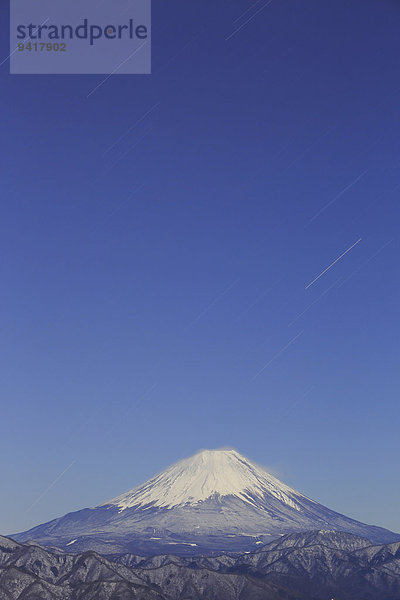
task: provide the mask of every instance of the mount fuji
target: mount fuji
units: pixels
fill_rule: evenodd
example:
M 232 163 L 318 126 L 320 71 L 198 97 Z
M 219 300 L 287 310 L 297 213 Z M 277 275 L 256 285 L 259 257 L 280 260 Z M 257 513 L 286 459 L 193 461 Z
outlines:
M 354 534 L 379 543 L 388 543 L 400 540 L 400 535 L 379 527 L 364 524 L 326 508 L 285 484 L 234 450 L 203 450 L 191 457 L 180 461 L 141 485 L 96 507 L 73 512 L 27 531 L 11 536 L 19 542 L 34 541 L 42 545 L 55 547 L 74 553 L 92 550 L 109 555 L 128 553 L 147 555 L 171 553 L 185 555 L 251 551 L 283 535 L 313 530 L 332 530 Z

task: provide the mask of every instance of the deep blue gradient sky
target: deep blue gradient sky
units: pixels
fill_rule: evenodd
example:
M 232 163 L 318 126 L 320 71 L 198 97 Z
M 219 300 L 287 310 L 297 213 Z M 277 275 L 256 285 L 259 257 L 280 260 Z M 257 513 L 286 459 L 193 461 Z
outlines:
M 96 505 L 135 486 L 174 461 L 204 448 L 231 446 L 270 469 L 289 484 L 326 505 L 355 518 L 399 531 L 399 365 L 400 2 L 379 0 L 274 0 L 268 5 L 237 0 L 153 2 L 153 74 L 149 76 L 114 76 L 88 97 L 103 76 L 9 76 L 7 62 L 0 68 L 1 162 L 1 427 L 0 446 L 1 475 L 0 532 L 10 533 L 87 506 Z M 1 5 L 1 57 L 8 56 L 8 10 Z M 361 241 L 308 289 L 307 285 L 361 237 Z

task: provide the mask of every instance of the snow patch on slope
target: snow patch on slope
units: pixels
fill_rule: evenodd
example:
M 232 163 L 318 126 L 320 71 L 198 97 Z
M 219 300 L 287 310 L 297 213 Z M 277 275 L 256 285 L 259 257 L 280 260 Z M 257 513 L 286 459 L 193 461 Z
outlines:
M 122 511 L 129 508 L 149 505 L 168 508 L 186 505 L 196 505 L 210 498 L 233 496 L 254 507 L 265 501 L 266 496 L 272 496 L 299 512 L 302 508 L 298 502 L 303 496 L 271 475 L 263 469 L 251 462 L 234 450 L 204 450 L 191 457 L 180 461 L 140 486 L 107 502 L 103 506 L 117 506 Z

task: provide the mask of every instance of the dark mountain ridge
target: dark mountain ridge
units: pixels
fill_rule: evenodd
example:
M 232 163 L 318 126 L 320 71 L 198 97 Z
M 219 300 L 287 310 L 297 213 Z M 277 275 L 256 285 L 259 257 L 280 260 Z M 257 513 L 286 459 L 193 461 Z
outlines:
M 35 544 L 20 544 L 8 538 L 0 538 L 0 600 L 263 600 L 389 600 L 400 600 L 400 542 L 375 546 L 370 541 L 351 534 L 332 531 L 312 531 L 283 536 L 254 552 L 241 555 L 199 556 L 186 557 L 174 555 L 146 557 L 127 554 L 110 559 L 93 552 L 70 554 L 62 551 L 45 549 Z

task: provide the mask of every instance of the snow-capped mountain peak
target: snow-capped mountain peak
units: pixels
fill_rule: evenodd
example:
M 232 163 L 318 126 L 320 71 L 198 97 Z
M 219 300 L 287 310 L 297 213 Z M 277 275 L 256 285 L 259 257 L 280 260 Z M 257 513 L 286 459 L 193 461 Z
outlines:
M 210 498 L 232 496 L 238 498 L 247 503 L 255 506 L 267 496 L 272 496 L 294 509 L 301 510 L 297 500 L 303 496 L 284 484 L 267 472 L 250 461 L 234 450 L 203 450 L 191 457 L 181 460 L 140 486 L 109 501 L 105 505 L 117 506 L 122 511 L 128 508 L 136 507 L 153 506 L 168 508 L 186 505 L 196 505 Z
M 287 534 L 325 530 L 351 533 L 374 541 L 397 542 L 400 536 L 381 528 L 364 524 L 337 513 L 310 499 L 281 482 L 265 470 L 247 459 L 234 450 L 204 450 L 191 457 L 178 462 L 136 488 L 102 505 L 73 512 L 14 536 L 17 541 L 33 540 L 37 543 L 63 548 L 68 552 L 79 552 L 90 550 L 106 554 L 121 554 L 134 551 L 142 556 L 168 553 L 200 555 L 210 552 L 248 552 Z

